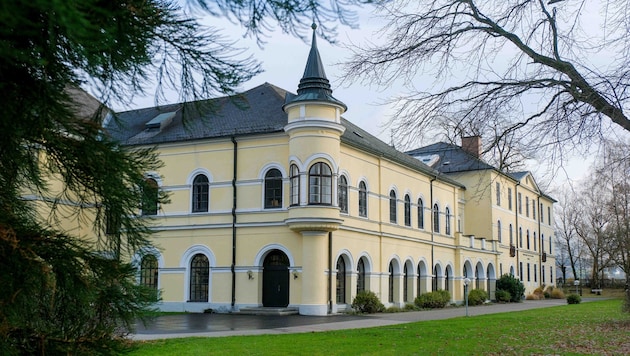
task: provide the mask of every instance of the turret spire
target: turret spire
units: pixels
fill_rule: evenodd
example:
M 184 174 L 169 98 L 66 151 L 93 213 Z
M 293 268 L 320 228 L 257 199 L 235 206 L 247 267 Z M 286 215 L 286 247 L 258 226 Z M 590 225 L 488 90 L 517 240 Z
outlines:
M 321 101 L 330 102 L 342 106 L 344 111 L 347 109 L 346 105 L 332 96 L 332 91 L 330 83 L 326 76 L 321 58 L 317 47 L 316 38 L 316 31 L 317 25 L 313 23 L 312 26 L 313 31 L 311 48 L 309 54 L 303 76 L 299 83 L 297 91 L 298 95 L 293 97 L 287 97 L 286 104 L 299 101 Z

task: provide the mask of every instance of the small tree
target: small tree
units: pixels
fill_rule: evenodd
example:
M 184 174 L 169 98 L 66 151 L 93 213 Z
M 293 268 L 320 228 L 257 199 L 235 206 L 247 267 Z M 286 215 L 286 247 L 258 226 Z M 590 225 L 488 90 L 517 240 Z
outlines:
M 525 288 L 522 282 L 513 276 L 509 274 L 504 274 L 497 280 L 496 285 L 496 290 L 503 290 L 509 292 L 511 298 L 510 301 L 513 302 L 520 302 L 524 294 Z

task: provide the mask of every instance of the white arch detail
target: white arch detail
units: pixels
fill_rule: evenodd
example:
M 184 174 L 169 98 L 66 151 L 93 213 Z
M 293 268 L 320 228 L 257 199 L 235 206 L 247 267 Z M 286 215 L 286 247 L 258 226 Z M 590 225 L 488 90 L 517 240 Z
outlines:
M 269 244 L 262 247 L 256 255 L 254 259 L 254 266 L 262 266 L 265 258 L 270 251 L 275 250 L 279 250 L 283 252 L 287 256 L 289 260 L 289 268 L 295 266 L 295 261 L 293 256 L 289 249 L 284 246 L 280 244 L 274 244 Z

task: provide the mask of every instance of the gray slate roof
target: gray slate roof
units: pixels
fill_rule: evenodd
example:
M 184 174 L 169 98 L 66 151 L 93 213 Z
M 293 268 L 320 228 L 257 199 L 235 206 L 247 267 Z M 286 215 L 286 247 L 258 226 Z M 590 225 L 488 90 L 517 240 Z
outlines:
M 258 134 L 266 134 L 284 132 L 284 127 L 288 122 L 287 114 L 282 110 L 285 98 L 292 94 L 266 82 L 239 95 L 189 103 L 169 105 L 135 110 L 118 113 L 115 120 L 111 120 L 104 129 L 116 140 L 125 145 L 153 145 L 167 143 Z M 341 138 L 341 142 L 371 154 L 385 158 L 427 175 L 436 177 L 440 180 L 463 188 L 462 184 L 442 174 L 416 159 L 395 149 L 349 121 L 342 118 L 341 123 L 346 129 Z M 162 128 L 147 128 L 146 124 L 157 117 L 169 117 L 170 111 L 175 113 L 171 122 Z
M 284 127 L 287 123 L 287 116 L 282 109 L 284 102 L 286 91 L 270 84 L 266 83 L 238 95 L 194 102 L 175 104 L 129 111 L 118 113 L 115 120 L 111 120 L 104 128 L 114 139 L 126 145 L 150 145 L 164 143 L 262 133 L 283 132 Z M 145 124 L 161 114 L 175 112 L 172 122 L 162 129 L 146 129 Z
M 494 169 L 496 169 L 482 160 L 470 154 L 459 146 L 452 144 L 441 142 L 406 152 L 409 155 L 414 157 L 439 156 L 439 160 L 431 167 L 445 174 L 467 171 Z

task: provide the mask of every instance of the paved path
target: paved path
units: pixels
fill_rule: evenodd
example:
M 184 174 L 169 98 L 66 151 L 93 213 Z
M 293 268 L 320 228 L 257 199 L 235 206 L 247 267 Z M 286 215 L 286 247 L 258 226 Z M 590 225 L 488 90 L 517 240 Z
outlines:
M 242 335 L 281 334 L 375 327 L 429 320 L 439 320 L 465 316 L 465 307 L 460 307 L 435 310 L 394 313 L 383 313 L 364 315 L 351 315 L 341 314 L 326 316 L 303 316 L 299 315 L 283 316 L 264 316 L 229 314 L 202 314 L 196 313 L 160 316 L 145 326 L 139 324 L 135 334 L 130 335 L 133 340 L 148 340 L 187 337 L 216 337 Z M 472 307 L 468 307 L 468 314 L 472 317 L 479 315 L 510 312 L 564 305 L 566 305 L 566 299 L 551 299 L 539 301 L 525 301 L 521 303 L 495 304 Z M 582 301 L 588 301 L 587 297 Z

